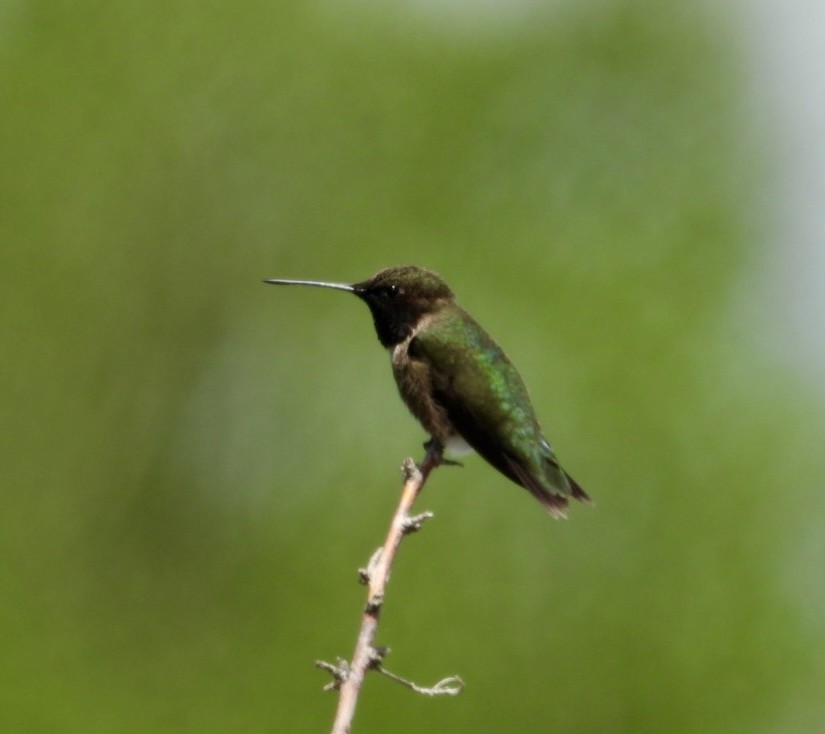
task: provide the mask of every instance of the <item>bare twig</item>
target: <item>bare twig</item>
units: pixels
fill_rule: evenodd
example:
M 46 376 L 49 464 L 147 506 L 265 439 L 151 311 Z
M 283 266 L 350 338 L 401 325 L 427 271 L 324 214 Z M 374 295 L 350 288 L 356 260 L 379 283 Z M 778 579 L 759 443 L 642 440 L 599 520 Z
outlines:
M 455 696 L 461 693 L 464 688 L 464 682 L 460 676 L 451 676 L 443 679 L 431 687 L 423 687 L 418 685 L 412 681 L 405 679 L 387 670 L 380 665 L 377 665 L 373 668 L 378 672 L 394 681 L 399 683 L 419 694 L 431 697 L 443 695 Z
M 339 659 L 336 666 L 319 661 L 315 664 L 331 673 L 333 680 L 324 690 L 339 689 L 339 699 L 332 734 L 349 734 L 362 684 L 366 673 L 370 669 L 376 669 L 415 690 L 426 695 L 437 695 L 441 693 L 453 693 L 454 688 L 464 686 L 457 678 L 445 679 L 431 689 L 423 689 L 384 670 L 379 664 L 386 651 L 377 649 L 374 644 L 381 609 L 394 560 L 402 538 L 407 534 L 420 528 L 422 523 L 433 515 L 427 512 L 411 518 L 410 512 L 431 471 L 442 462 L 441 449 L 434 441 L 427 446 L 427 452 L 422 463 L 418 467 L 410 457 L 402 465 L 404 483 L 399 504 L 393 517 L 383 546 L 373 554 L 367 568 L 359 570 L 359 579 L 368 586 L 367 600 L 351 664 Z

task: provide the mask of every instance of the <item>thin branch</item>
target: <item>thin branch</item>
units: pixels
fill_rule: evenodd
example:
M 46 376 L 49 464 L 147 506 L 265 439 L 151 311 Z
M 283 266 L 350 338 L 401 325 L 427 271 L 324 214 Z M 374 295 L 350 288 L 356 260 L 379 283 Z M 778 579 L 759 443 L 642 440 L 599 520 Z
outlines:
M 415 683 L 389 671 L 379 664 L 375 664 L 372 669 L 419 694 L 431 697 L 444 695 L 455 696 L 460 694 L 464 688 L 464 682 L 460 676 L 450 676 L 441 680 L 431 687 L 424 687 L 420 686 Z
M 368 585 L 367 601 L 362 616 L 361 626 L 351 664 L 339 659 L 337 666 L 319 661 L 315 664 L 331 673 L 334 679 L 325 689 L 339 689 L 338 706 L 331 734 L 349 734 L 362 684 L 366 673 L 370 669 L 380 669 L 382 673 L 387 674 L 376 660 L 375 636 L 392 566 L 402 538 L 407 534 L 418 530 L 431 513 L 423 513 L 414 517 L 410 515 L 414 503 L 432 470 L 442 462 L 441 447 L 434 441 L 427 446 L 427 452 L 423 461 L 418 467 L 410 457 L 402 465 L 404 483 L 399 504 L 392 519 L 384 544 L 371 558 L 367 568 L 358 570 L 361 582 Z M 454 679 L 446 679 L 431 689 L 422 689 L 418 691 L 431 695 L 449 692 L 441 689 L 456 685 Z M 399 680 L 415 690 L 419 687 L 401 679 Z
M 391 650 L 386 647 L 373 648 L 369 669 L 375 671 L 421 695 L 432 697 L 445 695 L 456 696 L 462 692 L 465 684 L 459 676 L 450 676 L 443 679 L 431 687 L 423 687 L 390 671 L 383 667 L 382 663 Z M 343 662 L 339 660 L 339 665 Z

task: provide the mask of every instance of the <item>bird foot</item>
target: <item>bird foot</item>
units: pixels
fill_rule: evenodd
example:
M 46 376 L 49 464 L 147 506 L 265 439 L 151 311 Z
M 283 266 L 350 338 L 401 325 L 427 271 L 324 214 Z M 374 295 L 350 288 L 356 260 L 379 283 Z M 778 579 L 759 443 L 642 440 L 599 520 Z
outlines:
M 424 449 L 433 457 L 436 466 L 453 466 L 462 467 L 464 466 L 462 462 L 445 458 L 443 454 L 444 450 L 444 445 L 435 438 L 431 438 L 423 444 Z

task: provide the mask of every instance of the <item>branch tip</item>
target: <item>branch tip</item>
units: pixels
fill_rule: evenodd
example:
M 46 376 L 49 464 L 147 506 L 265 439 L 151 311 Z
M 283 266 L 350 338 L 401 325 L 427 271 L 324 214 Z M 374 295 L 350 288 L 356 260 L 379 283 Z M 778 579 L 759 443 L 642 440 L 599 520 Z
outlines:
M 401 469 L 405 482 L 408 482 L 414 479 L 421 482 L 420 474 L 420 470 L 417 464 L 411 457 L 404 458 Z
M 416 692 L 430 696 L 444 695 L 455 696 L 460 694 L 464 690 L 465 684 L 463 680 L 460 676 L 450 676 L 438 682 L 432 688 L 426 689 L 416 689 Z

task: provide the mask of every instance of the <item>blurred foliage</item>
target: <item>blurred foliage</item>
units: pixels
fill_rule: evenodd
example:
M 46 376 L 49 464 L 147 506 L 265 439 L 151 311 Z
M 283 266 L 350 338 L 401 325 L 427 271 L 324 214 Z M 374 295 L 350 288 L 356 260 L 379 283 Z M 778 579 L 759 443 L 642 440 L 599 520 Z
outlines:
M 420 503 L 438 518 L 402 549 L 378 641 L 394 648 L 387 666 L 424 684 L 460 672 L 468 686 L 459 700 L 423 700 L 383 679 L 367 681 L 355 732 L 811 732 L 822 721 L 823 648 L 821 398 L 761 353 L 748 313 L 759 298 L 758 282 L 742 296 L 744 278 L 762 246 L 756 202 L 765 176 L 747 112 L 747 81 L 730 25 L 699 3 L 646 0 L 471 7 L 317 2 L 145 3 L 9 1 L 0 10 L 0 293 L 2 334 L 0 573 L 3 640 L 0 724 L 8 732 L 147 732 L 325 731 L 335 707 L 311 661 L 351 653 L 363 596 L 354 574 L 381 540 L 400 486 L 396 467 L 425 437 L 402 408 L 364 307 L 340 294 L 266 289 L 259 280 L 274 276 L 358 280 L 389 264 L 412 262 L 438 270 L 519 364 L 563 461 L 598 501 L 595 509 L 576 507 L 569 523 L 552 523 L 528 496 L 477 460 L 435 473 Z

